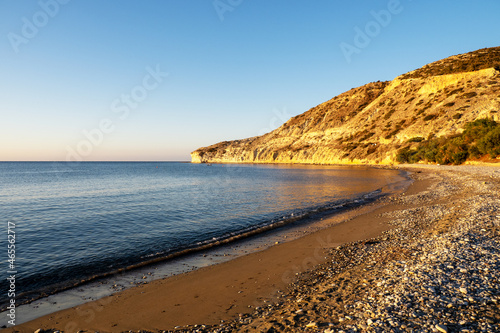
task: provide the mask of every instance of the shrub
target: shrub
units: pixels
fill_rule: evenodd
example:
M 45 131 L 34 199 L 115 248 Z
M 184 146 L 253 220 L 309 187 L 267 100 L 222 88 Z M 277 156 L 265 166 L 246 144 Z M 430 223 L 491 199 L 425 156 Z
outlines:
M 411 102 L 416 98 L 414 97 L 412 97 L 408 99 L 405 103 L 406 104 L 410 103 Z
M 434 134 L 430 134 L 426 141 L 419 137 L 410 139 L 408 142 L 419 142 L 418 148 L 412 150 L 408 146 L 402 149 L 398 150 L 397 158 L 398 162 L 405 163 L 414 163 L 423 160 L 443 164 L 460 164 L 466 161 L 469 157 L 478 158 L 488 154 L 491 158 L 495 158 L 500 155 L 500 124 L 490 119 L 479 119 L 475 121 L 467 123 L 463 134 L 440 138 L 434 138 Z
M 414 137 L 408 140 L 408 143 L 415 142 L 420 142 L 424 140 L 424 138 L 419 136 L 418 137 Z
M 384 119 L 387 120 L 390 118 L 395 111 L 394 107 L 393 109 L 392 109 L 387 113 L 384 115 Z
M 467 160 L 468 154 L 468 147 L 465 143 L 462 137 L 456 137 L 447 141 L 438 151 L 436 155 L 436 159 L 438 163 L 443 164 L 461 164 Z
M 438 153 L 439 149 L 438 150 L 438 145 L 436 141 L 432 141 L 427 145 L 423 151 L 423 159 L 430 162 L 436 162 L 436 157 Z
M 398 125 L 393 129 L 394 130 L 390 132 L 383 138 L 388 139 L 389 139 L 401 131 L 401 127 L 402 126 Z
M 477 93 L 475 92 L 467 92 L 469 93 L 465 93 L 460 96 L 463 98 L 471 98 L 477 96 Z
M 480 153 L 479 149 L 476 144 L 472 144 L 474 145 L 469 146 L 469 156 L 473 158 L 478 158 L 482 156 L 481 151 Z
M 438 116 L 434 114 L 430 115 L 428 115 L 423 118 L 424 121 L 427 121 L 437 118 Z
M 463 92 L 463 88 L 461 87 L 462 88 L 458 88 L 451 91 L 446 95 L 449 96 Z
M 368 147 L 367 151 L 367 155 L 370 155 L 374 153 L 375 152 L 376 152 L 378 146 L 374 145 L 370 145 L 372 146 Z
M 360 142 L 367 140 L 373 136 L 374 135 L 376 134 L 374 132 L 370 132 L 368 133 L 367 133 L 362 137 L 359 139 L 359 143 Z
M 485 134 L 477 143 L 477 147 L 480 153 L 489 154 L 491 158 L 496 158 L 500 153 L 500 126 L 499 126 Z
M 368 102 L 364 102 L 364 103 L 358 106 L 357 111 L 359 112 L 363 110 L 365 107 L 369 105 L 369 103 Z M 356 114 L 357 112 L 353 113 Z
M 465 125 L 465 129 L 463 134 L 467 142 L 471 142 L 479 140 L 485 136 L 489 132 L 499 125 L 493 120 L 485 118 L 486 119 L 478 119 L 472 122 L 470 122 Z
M 398 149 L 396 160 L 400 163 L 410 163 L 410 160 L 414 152 L 409 149 L 409 147 L 406 147 L 399 150 Z

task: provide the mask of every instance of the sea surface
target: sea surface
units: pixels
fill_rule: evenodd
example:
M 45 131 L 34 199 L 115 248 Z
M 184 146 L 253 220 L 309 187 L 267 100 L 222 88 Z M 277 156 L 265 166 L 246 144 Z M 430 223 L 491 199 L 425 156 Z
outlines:
M 383 189 L 402 181 L 404 177 L 400 171 L 357 167 L 270 165 L 215 165 L 166 162 L 0 162 L 0 220 L 3 236 L 0 240 L 0 256 L 2 260 L 1 303 L 8 301 L 7 295 L 9 271 L 16 270 L 16 296 L 49 294 L 54 291 L 102 276 L 123 268 L 136 266 L 151 261 L 160 260 L 203 247 L 218 246 L 222 241 L 236 239 L 274 227 L 282 228 L 291 223 L 305 223 L 319 214 L 331 213 L 377 197 L 384 193 Z M 9 263 L 7 254 L 9 225 L 15 234 L 15 261 Z

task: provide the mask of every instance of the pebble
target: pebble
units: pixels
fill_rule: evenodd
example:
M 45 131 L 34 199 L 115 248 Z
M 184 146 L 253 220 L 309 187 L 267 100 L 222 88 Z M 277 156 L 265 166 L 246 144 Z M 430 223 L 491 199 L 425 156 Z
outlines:
M 316 322 L 311 322 L 307 324 L 306 327 L 307 328 L 317 328 L 318 326 Z
M 438 324 L 434 327 L 440 332 L 447 333 L 448 331 L 447 327 L 444 325 Z

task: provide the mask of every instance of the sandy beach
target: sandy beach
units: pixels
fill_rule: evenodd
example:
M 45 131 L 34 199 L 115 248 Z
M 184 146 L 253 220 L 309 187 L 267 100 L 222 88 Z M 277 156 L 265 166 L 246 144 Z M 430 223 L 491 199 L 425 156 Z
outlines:
M 321 332 L 380 331 L 418 331 L 467 332 L 500 330 L 499 250 L 500 208 L 499 194 L 500 168 L 481 166 L 448 167 L 440 166 L 404 166 L 415 180 L 406 192 L 389 197 L 341 215 L 330 217 L 332 226 L 309 234 L 299 239 L 275 245 L 263 251 L 240 257 L 231 261 L 135 287 L 102 299 L 43 317 L 5 330 L 9 332 L 33 332 L 37 330 L 75 332 L 169 331 L 229 332 L 236 331 L 288 332 L 317 331 Z

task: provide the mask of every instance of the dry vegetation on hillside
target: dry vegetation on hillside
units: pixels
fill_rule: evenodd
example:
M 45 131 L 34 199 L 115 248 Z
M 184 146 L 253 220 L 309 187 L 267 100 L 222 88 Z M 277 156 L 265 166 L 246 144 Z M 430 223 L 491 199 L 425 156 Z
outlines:
M 488 68 L 495 68 L 500 71 L 500 47 L 496 47 L 492 48 L 487 48 L 464 54 L 454 56 L 426 65 L 421 68 L 403 75 L 400 77 L 404 79 L 427 77 L 440 75 L 453 74 L 465 72 L 470 72 Z

